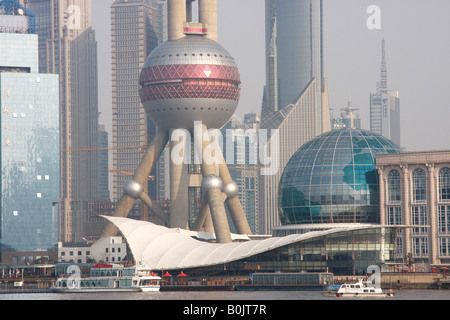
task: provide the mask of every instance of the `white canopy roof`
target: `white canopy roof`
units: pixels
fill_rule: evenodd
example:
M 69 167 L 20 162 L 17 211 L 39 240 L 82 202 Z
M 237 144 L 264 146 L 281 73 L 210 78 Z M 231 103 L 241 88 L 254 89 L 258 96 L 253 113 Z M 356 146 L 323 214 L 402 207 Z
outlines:
M 222 264 L 232 262 L 287 245 L 319 236 L 346 230 L 354 228 L 337 229 L 322 231 L 311 232 L 304 234 L 296 234 L 280 238 L 271 238 L 263 240 L 255 240 L 225 244 L 211 243 L 197 240 L 191 237 L 188 233 L 182 232 L 178 229 L 171 229 L 153 224 L 148 222 L 115 217 L 104 217 L 114 224 L 121 232 L 126 239 L 135 260 L 155 270 L 169 270 L 202 267 Z

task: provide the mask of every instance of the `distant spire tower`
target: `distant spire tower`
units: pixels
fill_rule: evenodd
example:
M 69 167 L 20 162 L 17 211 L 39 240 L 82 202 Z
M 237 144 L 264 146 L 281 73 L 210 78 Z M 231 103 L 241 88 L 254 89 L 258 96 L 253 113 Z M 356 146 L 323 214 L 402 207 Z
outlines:
M 272 30 L 270 42 L 268 62 L 268 79 L 271 79 L 268 101 L 269 105 L 271 111 L 279 111 L 278 98 L 278 65 L 277 32 L 277 17 L 275 8 L 273 2 L 271 2 L 271 16 Z
M 387 93 L 388 91 L 387 84 L 388 78 L 387 73 L 386 54 L 385 44 L 385 40 L 383 38 L 382 43 L 382 58 L 380 76 L 380 82 L 377 83 L 377 89 L 378 93 Z
M 376 93 L 370 95 L 370 130 L 375 133 L 379 134 L 391 140 L 399 146 L 401 142 L 400 126 L 401 122 L 400 115 L 400 105 L 399 92 L 397 91 L 388 90 L 388 79 L 386 57 L 386 52 L 385 41 L 383 37 L 382 44 L 382 57 L 380 73 L 380 80 L 376 86 Z

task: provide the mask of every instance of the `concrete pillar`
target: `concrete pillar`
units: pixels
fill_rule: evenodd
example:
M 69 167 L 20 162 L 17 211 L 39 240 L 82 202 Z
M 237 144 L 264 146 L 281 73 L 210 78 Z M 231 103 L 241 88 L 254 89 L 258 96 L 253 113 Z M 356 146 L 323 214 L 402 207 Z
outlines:
M 157 216 L 164 222 L 167 223 L 168 221 L 168 217 L 164 211 L 163 211 L 145 192 L 140 195 L 140 200 Z
M 379 203 L 380 221 L 380 225 L 386 225 L 386 210 L 385 206 L 386 200 L 386 179 L 384 174 L 383 167 L 377 167 L 379 179 Z
M 186 4 L 186 0 L 168 0 L 167 6 L 168 14 L 168 40 L 177 40 L 181 38 L 185 37 L 184 32 L 184 24 L 187 20 L 186 13 L 187 15 Z
M 156 135 L 150 144 L 141 162 L 132 179 L 124 188 L 124 192 L 114 213 L 114 217 L 127 217 L 134 204 L 135 200 L 138 199 L 144 190 L 144 186 L 147 182 L 150 174 L 160 156 L 167 144 L 169 137 L 169 135 L 167 131 L 159 129 Z M 109 222 L 108 223 L 103 233 L 102 237 L 107 237 L 116 235 L 118 230 L 114 225 Z
M 200 212 L 198 218 L 197 216 L 196 224 L 193 230 L 194 231 L 202 231 L 205 223 L 207 214 L 210 214 L 209 210 L 209 206 L 208 204 L 204 204 L 200 209 Z
M 411 201 L 410 196 L 410 185 L 409 170 L 408 165 L 401 165 L 402 173 L 402 178 L 401 205 L 403 212 L 402 212 L 404 219 L 404 225 L 411 225 L 411 214 L 410 205 Z M 405 257 L 408 253 L 412 253 L 412 247 L 411 228 L 404 228 L 404 242 L 405 251 L 404 253 Z
M 430 228 L 428 240 L 429 252 L 429 264 L 439 264 L 440 260 L 438 257 L 438 239 L 437 230 L 438 226 L 437 215 L 437 208 L 436 204 L 438 200 L 438 196 L 436 192 L 437 182 L 435 166 L 434 164 L 426 164 L 428 168 L 428 185 L 427 192 L 429 193 L 428 197 L 427 206 L 427 213 L 430 220 L 428 224 Z
M 214 233 L 214 227 L 210 211 L 208 205 L 208 209 L 203 227 L 203 229 L 205 232 Z
M 202 23 L 207 24 L 208 34 L 206 37 L 217 42 L 218 40 L 218 33 L 217 20 L 218 22 L 217 13 L 217 0 L 199 0 L 199 22 Z
M 234 184 L 236 189 L 233 195 L 229 196 L 226 200 L 226 203 L 229 210 L 230 215 L 236 228 L 238 234 L 245 234 L 249 235 L 253 233 L 252 232 L 249 225 L 245 214 L 238 196 L 237 193 L 239 188 L 234 183 L 232 179 L 228 167 L 222 154 L 221 156 L 222 160 L 219 166 L 219 174 L 221 179 L 222 179 L 225 190 L 227 189 L 227 186 L 231 186 Z
M 189 203 L 189 171 L 188 164 L 180 160 L 184 158 L 186 152 L 190 153 L 191 145 L 188 139 L 188 133 L 179 131 L 178 130 L 180 141 L 171 141 L 170 148 L 170 192 L 171 196 L 170 203 L 170 227 L 173 228 L 189 229 L 188 217 Z M 172 129 L 171 135 L 172 137 L 173 130 Z
M 207 163 L 201 155 L 198 159 L 202 159 L 201 164 L 203 176 L 202 188 L 202 192 L 206 192 L 208 202 L 217 242 L 220 243 L 231 243 L 232 241 L 224 203 L 222 199 L 222 189 L 223 185 L 221 180 L 217 175 L 216 167 L 215 163 Z M 194 137 L 196 140 L 196 145 L 201 146 L 201 150 L 195 150 L 198 152 L 202 151 L 202 156 L 205 152 L 205 149 L 210 145 L 210 139 L 206 127 L 203 123 L 201 126 L 201 130 L 196 130 Z M 215 183 L 209 184 L 209 183 L 204 186 L 205 179 Z M 215 185 L 219 179 L 222 185 L 220 187 Z

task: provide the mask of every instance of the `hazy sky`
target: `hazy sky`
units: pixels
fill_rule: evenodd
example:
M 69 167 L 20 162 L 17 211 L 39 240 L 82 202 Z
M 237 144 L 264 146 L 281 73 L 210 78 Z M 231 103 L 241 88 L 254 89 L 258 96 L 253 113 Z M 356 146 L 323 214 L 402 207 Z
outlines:
M 399 91 L 401 102 L 401 130 L 402 146 L 411 151 L 438 150 L 450 150 L 450 20 L 448 16 L 450 9 L 450 0 L 324 0 L 324 73 L 328 80 L 330 107 L 334 109 L 334 114 L 339 115 L 340 109 L 346 106 L 349 99 L 358 108 L 363 128 L 369 129 L 369 95 L 375 91 L 380 75 L 381 51 L 381 40 L 385 37 L 389 89 Z M 219 42 L 231 53 L 240 68 L 243 92 L 237 112 L 240 116 L 249 112 L 260 112 L 263 88 L 265 83 L 265 49 L 264 0 L 218 0 L 219 28 Z M 100 121 L 107 125 L 111 136 L 111 97 L 110 6 L 113 0 L 93 0 L 93 25 L 97 35 L 99 58 L 99 108 L 102 113 Z M 366 12 L 370 5 L 377 5 L 381 10 L 381 30 L 368 30 L 367 22 L 371 15 Z

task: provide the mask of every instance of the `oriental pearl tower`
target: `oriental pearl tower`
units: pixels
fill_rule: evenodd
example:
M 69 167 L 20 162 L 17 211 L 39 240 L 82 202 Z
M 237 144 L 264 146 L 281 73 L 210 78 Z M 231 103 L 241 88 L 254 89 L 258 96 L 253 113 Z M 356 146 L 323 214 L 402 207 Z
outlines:
M 181 139 L 172 139 L 175 130 L 192 134 L 202 153 L 211 145 L 208 129 L 220 129 L 231 118 L 237 107 L 241 92 L 239 71 L 233 58 L 217 41 L 217 0 L 198 0 L 198 22 L 192 22 L 192 3 L 196 0 L 168 0 L 168 40 L 151 52 L 142 69 L 140 80 L 140 98 L 147 115 L 158 126 L 158 131 L 148 148 L 132 179 L 125 184 L 123 194 L 114 213 L 115 217 L 127 217 L 135 201 L 139 199 L 149 207 L 151 211 L 172 228 L 187 228 L 188 192 L 184 176 L 185 164 L 170 160 L 170 216 L 166 215 L 144 191 L 144 186 L 150 173 L 171 137 L 170 147 L 171 156 L 180 143 L 186 143 Z M 200 212 L 193 231 L 214 231 L 217 243 L 227 243 L 232 242 L 225 206 L 226 205 L 238 234 L 252 234 L 237 194 L 238 187 L 231 177 L 221 151 L 214 158 L 216 162 L 202 161 L 201 166 L 202 179 L 201 184 L 202 202 Z M 110 236 L 116 234 L 117 230 L 112 224 L 108 224 L 102 236 Z M 183 152 L 192 152 L 190 147 Z

